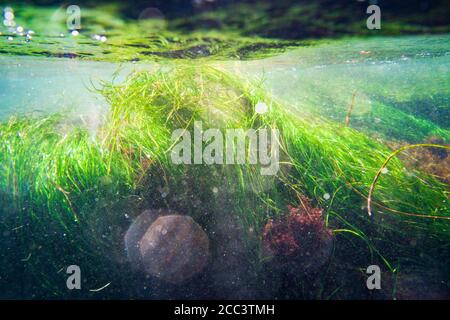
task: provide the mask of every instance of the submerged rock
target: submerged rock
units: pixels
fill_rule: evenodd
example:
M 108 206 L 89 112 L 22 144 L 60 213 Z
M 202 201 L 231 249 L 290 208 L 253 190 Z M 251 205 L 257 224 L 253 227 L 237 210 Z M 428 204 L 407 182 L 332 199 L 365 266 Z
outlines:
M 209 241 L 208 237 L 201 227 L 190 217 L 166 212 L 166 215 L 160 215 L 157 211 L 151 210 L 146 210 L 132 223 L 125 236 L 125 244 L 127 251 L 128 257 L 132 263 L 140 269 L 151 275 L 167 282 L 176 284 L 187 280 L 202 271 L 208 262 L 209 250 Z
M 431 136 L 426 139 L 424 143 L 438 145 L 442 146 L 442 148 L 436 147 L 425 147 L 410 149 L 403 153 L 399 154 L 399 158 L 403 160 L 409 169 L 418 169 L 434 176 L 445 183 L 450 183 L 450 161 L 448 160 L 450 156 L 450 151 L 444 148 L 449 146 L 442 137 Z M 407 143 L 399 143 L 391 142 L 387 144 L 392 148 L 397 149 L 407 145 Z
M 135 219 L 128 229 L 125 235 L 125 246 L 127 257 L 134 269 L 143 269 L 141 254 L 139 248 L 139 242 L 142 237 L 150 226 L 156 220 L 159 215 L 164 214 L 169 214 L 171 213 L 166 211 L 162 212 L 158 212 L 157 210 L 145 210 Z

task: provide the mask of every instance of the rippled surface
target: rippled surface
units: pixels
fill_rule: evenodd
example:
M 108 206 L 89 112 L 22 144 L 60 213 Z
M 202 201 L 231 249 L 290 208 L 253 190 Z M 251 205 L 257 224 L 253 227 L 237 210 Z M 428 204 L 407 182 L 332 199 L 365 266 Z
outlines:
M 426 135 L 437 134 L 448 138 L 448 129 L 450 125 L 450 117 L 448 112 L 450 83 L 448 76 L 450 65 L 450 40 L 448 36 L 419 36 L 415 37 L 362 39 L 325 43 L 316 46 L 300 48 L 273 58 L 244 62 L 243 61 L 216 63 L 248 79 L 262 80 L 267 90 L 283 100 L 297 112 L 318 114 L 339 122 L 344 121 L 350 105 L 354 104 L 350 124 L 354 127 L 365 131 L 386 133 L 392 138 L 411 140 L 422 140 Z M 48 113 L 63 110 L 72 110 L 81 115 L 104 109 L 107 105 L 103 98 L 93 90 L 104 81 L 109 81 L 115 76 L 115 82 L 120 82 L 135 69 L 152 69 L 157 64 L 119 64 L 68 59 L 20 57 L 1 57 L 0 62 L 0 118 L 4 119 L 13 114 Z M 389 129 L 390 117 L 403 118 L 407 127 Z

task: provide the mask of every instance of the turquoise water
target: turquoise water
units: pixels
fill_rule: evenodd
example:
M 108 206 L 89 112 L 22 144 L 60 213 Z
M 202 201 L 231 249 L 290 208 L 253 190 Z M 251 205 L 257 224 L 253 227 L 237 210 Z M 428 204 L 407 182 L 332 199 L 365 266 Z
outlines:
M 107 108 L 107 104 L 103 97 L 94 90 L 101 86 L 102 81 L 111 81 L 113 78 L 115 83 L 120 83 L 131 71 L 141 68 L 130 64 L 118 64 L 103 62 L 82 61 L 71 59 L 0 56 L 0 103 L 0 119 L 7 119 L 10 115 L 48 114 L 60 111 L 74 113 L 78 115 L 88 115 Z
M 415 36 L 399 38 L 379 38 L 348 40 L 297 49 L 279 56 L 260 61 L 230 63 L 229 68 L 238 73 L 257 79 L 263 79 L 264 85 L 272 94 L 286 102 L 296 112 L 312 113 L 324 116 L 338 122 L 344 122 L 349 106 L 353 103 L 350 125 L 365 132 L 384 134 L 386 138 L 403 139 L 414 141 L 432 134 L 443 136 L 447 139 L 450 126 L 450 36 Z M 390 124 L 394 118 L 402 118 L 405 126 L 401 128 L 391 128 Z
M 357 39 L 326 42 L 313 46 L 303 47 L 269 59 L 251 61 L 221 62 L 216 64 L 245 78 L 263 82 L 265 89 L 284 102 L 295 112 L 320 115 L 338 122 L 344 122 L 349 106 L 353 104 L 349 125 L 365 132 L 377 133 L 388 138 L 415 141 L 420 141 L 433 134 L 449 139 L 450 115 L 448 111 L 450 103 L 450 76 L 450 36 L 415 36 L 414 37 Z M 0 57 L 0 120 L 15 114 L 35 114 L 52 113 L 58 111 L 71 112 L 72 116 L 96 117 L 107 108 L 107 103 L 94 89 L 101 86 L 101 81 L 109 81 L 115 76 L 115 83 L 122 81 L 132 70 L 150 69 L 156 66 L 147 64 L 120 64 L 51 58 L 13 57 Z M 390 120 L 401 118 L 405 125 L 401 128 L 392 128 Z

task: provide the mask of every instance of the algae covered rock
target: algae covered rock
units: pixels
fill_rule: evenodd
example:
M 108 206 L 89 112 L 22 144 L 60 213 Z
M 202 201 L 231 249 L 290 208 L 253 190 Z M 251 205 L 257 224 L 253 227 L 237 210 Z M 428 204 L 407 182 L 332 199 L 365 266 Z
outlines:
M 147 273 L 164 281 L 175 284 L 183 282 L 191 278 L 202 271 L 207 264 L 209 255 L 209 241 L 208 237 L 201 227 L 189 216 L 174 214 L 171 212 L 164 212 L 170 214 L 157 217 L 158 213 L 152 210 L 147 210 L 140 215 L 129 228 L 125 236 L 125 244 L 127 251 L 128 257 L 133 264 Z

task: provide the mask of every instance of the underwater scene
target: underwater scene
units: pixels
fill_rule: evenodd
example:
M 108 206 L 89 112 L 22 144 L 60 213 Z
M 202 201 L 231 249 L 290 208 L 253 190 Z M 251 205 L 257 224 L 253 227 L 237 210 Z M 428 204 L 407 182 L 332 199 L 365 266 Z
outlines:
M 447 1 L 239 0 L 55 1 L 51 0 L 23 1 L 0 1 L 0 299 L 243 300 L 450 300 L 450 7 Z

